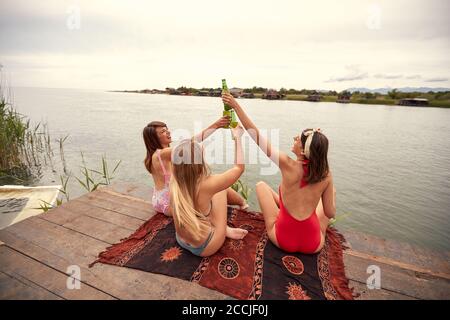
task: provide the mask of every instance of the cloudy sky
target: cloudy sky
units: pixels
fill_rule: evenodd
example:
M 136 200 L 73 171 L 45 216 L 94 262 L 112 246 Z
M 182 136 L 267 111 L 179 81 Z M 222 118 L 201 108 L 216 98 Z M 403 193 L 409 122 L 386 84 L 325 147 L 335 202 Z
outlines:
M 367 0 L 319 1 L 281 0 L 237 1 L 233 0 L 213 1 L 200 0 L 184 1 L 167 0 L 161 1 L 104 1 L 58 0 L 52 1 L 0 0 L 0 62 L 3 76 L 14 86 L 114 89 L 163 88 L 171 86 L 217 87 L 225 76 L 231 86 L 247 87 L 253 86 L 342 90 L 351 87 L 398 87 L 409 86 L 450 87 L 450 23 L 447 16 L 450 11 L 450 0 Z

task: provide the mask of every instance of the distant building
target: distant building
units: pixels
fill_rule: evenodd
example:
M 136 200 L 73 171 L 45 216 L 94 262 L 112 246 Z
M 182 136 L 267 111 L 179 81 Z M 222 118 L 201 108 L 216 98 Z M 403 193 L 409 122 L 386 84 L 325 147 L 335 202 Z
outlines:
M 237 88 L 232 88 L 229 90 L 231 95 L 233 95 L 234 98 L 239 98 L 243 93 L 243 89 Z
M 166 88 L 166 93 L 167 93 L 171 95 L 180 95 L 180 92 L 178 91 L 174 88 Z
M 428 104 L 428 99 L 420 98 L 404 98 L 406 99 L 401 99 L 398 103 L 398 105 L 411 106 L 427 106 Z
M 262 98 L 265 99 L 273 100 L 280 99 L 284 96 L 277 91 L 272 89 L 270 89 L 263 93 Z
M 243 94 L 239 97 L 244 98 L 255 98 L 255 95 L 252 93 L 241 93 Z
M 314 102 L 318 102 L 321 101 L 322 97 L 320 94 L 310 94 L 312 95 L 308 95 L 306 99 L 308 101 Z
M 217 97 L 221 97 L 222 93 L 222 90 L 220 89 L 211 89 L 209 92 L 209 96 Z
M 348 92 L 344 92 L 344 93 L 339 94 L 336 102 L 341 103 L 350 103 L 351 95 L 352 94 Z
M 209 91 L 203 90 L 197 92 L 197 96 L 207 96 L 209 95 Z

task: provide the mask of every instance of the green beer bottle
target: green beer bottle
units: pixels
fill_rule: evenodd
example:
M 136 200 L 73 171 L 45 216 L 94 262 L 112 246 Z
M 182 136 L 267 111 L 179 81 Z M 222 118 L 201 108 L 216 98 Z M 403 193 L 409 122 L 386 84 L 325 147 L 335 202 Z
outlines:
M 224 107 L 223 116 L 229 116 L 230 118 L 230 123 L 228 127 L 225 128 L 233 128 L 237 127 L 238 123 L 237 121 L 235 112 L 228 104 L 224 103 Z M 229 91 L 225 79 L 222 79 L 222 94 L 225 93 L 229 93 Z

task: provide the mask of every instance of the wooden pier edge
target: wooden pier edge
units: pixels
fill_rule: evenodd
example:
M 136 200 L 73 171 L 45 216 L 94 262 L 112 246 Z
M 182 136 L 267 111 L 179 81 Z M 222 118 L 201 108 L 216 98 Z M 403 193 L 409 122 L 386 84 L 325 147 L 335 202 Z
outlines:
M 0 299 L 197 299 L 230 299 L 230 297 L 189 282 L 161 275 L 107 265 L 99 264 L 89 270 L 88 265 L 94 260 L 99 252 L 130 234 L 155 213 L 150 202 L 152 188 L 146 185 L 123 182 L 118 182 L 82 196 L 40 215 L 25 220 L 0 231 Z M 431 250 L 356 232 L 343 230 L 343 233 L 350 249 L 344 252 L 344 260 L 350 284 L 360 295 L 357 299 L 394 299 L 398 300 L 421 299 L 450 299 L 450 254 L 446 252 L 435 252 Z M 380 269 L 381 289 L 368 289 L 367 282 L 374 268 Z M 73 288 L 73 278 L 80 279 L 80 289 Z

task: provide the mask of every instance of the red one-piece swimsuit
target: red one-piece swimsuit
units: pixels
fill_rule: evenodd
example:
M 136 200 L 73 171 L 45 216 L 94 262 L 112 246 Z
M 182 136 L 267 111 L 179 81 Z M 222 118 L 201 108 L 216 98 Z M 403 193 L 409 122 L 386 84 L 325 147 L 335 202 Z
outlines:
M 297 252 L 309 254 L 315 253 L 320 245 L 321 239 L 321 232 L 319 220 L 315 210 L 312 213 L 307 219 L 299 220 L 293 217 L 284 206 L 282 199 L 281 188 L 279 188 L 280 207 L 278 216 L 275 225 L 275 232 L 277 241 L 280 248 L 288 252 Z M 304 160 L 303 165 L 304 177 L 308 176 L 308 160 Z M 308 184 L 303 178 L 300 182 L 300 189 Z

